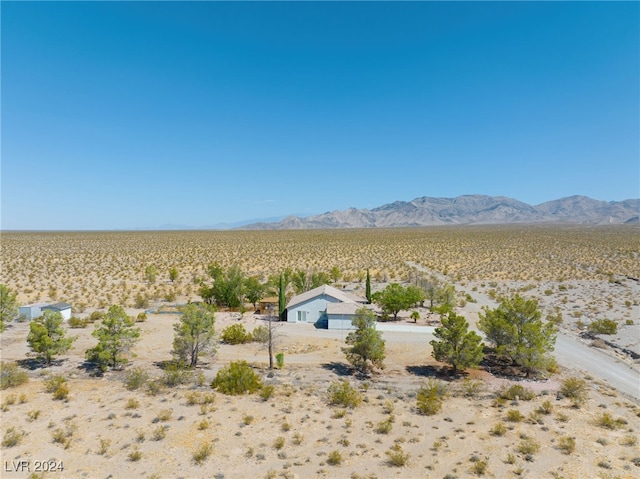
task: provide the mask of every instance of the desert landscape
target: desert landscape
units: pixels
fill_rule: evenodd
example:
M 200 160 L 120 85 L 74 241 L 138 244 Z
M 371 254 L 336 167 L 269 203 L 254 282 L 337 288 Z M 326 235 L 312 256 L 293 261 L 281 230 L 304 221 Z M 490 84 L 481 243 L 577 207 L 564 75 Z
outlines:
M 133 318 L 147 310 L 146 320 L 137 323 L 142 336 L 126 369 L 99 374 L 86 366 L 85 351 L 96 344 L 91 323 L 82 328 L 68 328 L 68 334 L 77 337 L 70 350 L 46 367 L 28 356 L 28 322 L 11 322 L 1 336 L 2 362 L 15 364 L 30 380 L 2 391 L 2 477 L 155 478 L 243 477 L 430 478 L 481 477 L 636 478 L 640 470 L 640 401 L 637 383 L 623 391 L 599 375 L 560 361 L 558 371 L 535 381 L 492 372 L 482 366 L 453 379 L 446 366 L 433 360 L 430 343 L 439 318 L 424 308 L 411 308 L 420 314 L 416 324 L 404 310 L 398 322 L 380 324 L 386 347 L 385 369 L 364 379 L 353 374 L 342 351 L 347 332 L 318 329 L 309 324 L 278 323 L 277 351 L 284 354 L 284 366 L 269 371 L 267 352 L 261 344 L 218 344 L 217 354 L 178 378 L 161 366 L 171 359 L 173 328 L 179 317 L 173 306 L 200 300 L 199 284 L 208 280 L 207 267 L 215 261 L 226 268 L 234 265 L 263 281 L 285 269 L 327 272 L 337 267 L 341 274 L 335 285 L 363 295 L 365 270 L 370 269 L 375 291 L 395 282 L 409 285 L 422 275 L 435 275 L 456 287 L 456 310 L 475 328 L 482 306 L 494 307 L 499 297 L 516 294 L 537 300 L 545 317 L 554 317 L 563 338 L 608 358 L 638 377 L 640 346 L 640 268 L 637 225 L 585 226 L 518 225 L 297 231 L 82 232 L 3 233 L 1 282 L 16 292 L 20 304 L 41 301 L 65 301 L 73 305 L 75 317 L 85 318 L 114 304 L 122 305 Z M 236 360 L 247 360 L 271 392 L 230 397 L 210 388 L 218 370 Z M 267 319 L 251 309 L 245 312 L 221 310 L 216 313 L 216 332 L 240 323 L 250 332 Z M 416 403 L 420 388 L 438 388 L 442 408 L 430 415 L 420 411 Z M 615 335 L 584 335 L 590 323 L 601 318 L 616 321 Z M 357 400 L 350 404 L 335 404 L 330 389 L 347 381 Z M 69 392 L 56 400 L 50 390 L 51 376 L 63 378 Z M 144 276 L 149 264 L 159 271 L 154 283 Z M 584 379 L 577 400 L 570 387 Z M 173 281 L 168 276 L 171 267 L 179 273 Z

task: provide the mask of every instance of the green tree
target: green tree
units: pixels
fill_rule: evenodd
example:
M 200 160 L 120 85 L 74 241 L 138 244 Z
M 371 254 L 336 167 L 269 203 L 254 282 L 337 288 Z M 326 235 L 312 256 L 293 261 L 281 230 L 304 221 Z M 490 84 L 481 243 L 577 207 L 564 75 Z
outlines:
M 179 362 L 193 368 L 197 366 L 200 356 L 205 355 L 214 355 L 216 351 L 214 341 L 215 331 L 214 327 L 215 321 L 215 317 L 214 310 L 209 306 L 205 305 L 187 304 L 182 310 L 182 314 L 178 323 L 174 324 L 174 330 L 173 353 Z
M 263 296 L 265 291 L 265 286 L 261 284 L 258 278 L 254 276 L 246 278 L 244 286 L 245 294 L 246 299 L 251 302 L 255 310 L 256 304 Z
M 426 299 L 430 301 L 430 309 L 433 310 L 434 304 L 438 298 L 439 294 L 440 287 L 440 283 L 436 276 L 431 275 L 429 279 L 424 279 L 421 281 L 421 285 L 426 295 Z
M 418 303 L 424 298 L 424 292 L 415 286 L 409 286 L 406 288 L 396 283 L 392 283 L 386 287 L 383 291 L 374 294 L 372 298 L 375 303 L 379 305 L 385 314 L 392 314 L 395 320 L 397 320 L 398 313 L 403 310 L 406 310 Z
M 368 303 L 371 303 L 372 301 L 371 282 L 371 278 L 369 269 L 367 269 L 366 274 L 366 275 L 365 296 L 367 300 Z
M 155 265 L 151 264 L 152 265 L 148 265 L 145 269 L 144 275 L 146 280 L 150 283 L 154 283 L 156 279 L 157 275 L 157 269 Z
M 474 368 L 482 361 L 483 353 L 482 338 L 476 333 L 468 329 L 469 325 L 464 317 L 451 312 L 448 316 L 442 318 L 442 326 L 435 329 L 434 335 L 439 341 L 433 340 L 429 343 L 433 346 L 432 356 L 438 361 L 445 362 L 451 365 L 453 370 L 453 374 L 456 375 L 459 369 Z
M 527 377 L 533 373 L 548 366 L 552 360 L 547 353 L 553 351 L 556 337 L 556 329 L 551 322 L 543 323 L 537 301 L 524 299 L 518 295 L 509 298 L 503 299 L 497 308 L 490 310 L 486 308 L 484 312 L 479 314 L 480 320 L 478 324 L 479 329 L 484 333 L 488 341 L 494 346 L 497 353 L 505 355 L 511 359 L 512 363 L 522 368 L 525 372 Z
M 438 306 L 430 308 L 434 311 L 440 314 L 446 314 L 453 311 L 455 304 L 455 287 L 451 284 L 444 284 L 438 289 L 437 296 L 437 300 Z
M 329 274 L 333 283 L 335 283 L 339 281 L 342 276 L 342 274 L 340 270 L 337 266 L 334 266 L 331 270 Z
M 66 337 L 66 331 L 62 326 L 63 318 L 61 313 L 49 310 L 45 310 L 42 316 L 30 323 L 30 330 L 27 337 L 27 342 L 34 353 L 48 365 L 50 365 L 54 357 L 69 350 L 76 337 Z
M 331 283 L 331 277 L 328 273 L 324 272 L 312 272 L 310 279 L 310 290 L 320 286 Z
M 17 316 L 18 310 L 18 306 L 16 300 L 16 293 L 12 291 L 9 287 L 3 284 L 0 284 L 0 333 L 4 331 L 7 323 L 11 321 Z
M 376 321 L 375 314 L 370 310 L 366 308 L 361 308 L 356 311 L 356 315 L 352 321 L 357 330 L 349 333 L 346 339 L 346 344 L 350 346 L 342 349 L 348 360 L 361 374 L 366 375 L 374 368 L 383 368 L 383 361 L 385 357 L 385 341 L 383 340 L 380 332 L 376 330 Z
M 239 308 L 243 303 L 245 295 L 245 278 L 244 274 L 238 266 L 234 265 L 225 272 L 218 263 L 209 266 L 209 273 L 213 280 L 212 287 L 202 286 L 200 292 L 201 297 L 209 304 L 215 303 L 218 306 L 225 306 L 231 308 Z
M 134 326 L 135 322 L 133 318 L 129 317 L 121 306 L 112 305 L 104 317 L 91 335 L 98 339 L 97 346 L 86 351 L 86 357 L 88 361 L 97 363 L 101 370 L 105 371 L 110 367 L 114 369 L 119 369 L 128 362 L 126 356 L 135 343 L 139 340 L 140 333 L 140 329 Z
M 169 278 L 172 283 L 177 279 L 179 274 L 177 268 L 173 267 L 171 267 L 168 272 L 169 274 Z
M 307 291 L 311 289 L 311 283 L 310 279 L 305 271 L 301 270 L 297 270 L 292 274 L 291 279 L 291 283 L 294 289 L 296 294 L 300 294 Z
M 280 274 L 278 288 L 278 310 L 279 308 L 278 315 L 280 320 L 283 320 L 286 307 L 286 286 L 284 274 Z

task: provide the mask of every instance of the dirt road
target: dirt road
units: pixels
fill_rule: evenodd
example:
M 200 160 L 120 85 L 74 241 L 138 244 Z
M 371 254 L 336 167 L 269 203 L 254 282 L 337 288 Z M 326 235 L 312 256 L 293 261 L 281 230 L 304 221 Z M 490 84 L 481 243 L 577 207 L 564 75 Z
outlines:
M 582 370 L 605 381 L 622 393 L 636 399 L 640 399 L 640 372 L 635 368 L 597 349 L 581 343 L 575 339 L 559 333 L 556 340 L 555 356 L 559 364 L 568 368 Z
M 559 364 L 567 368 L 580 370 L 593 376 L 605 381 L 622 393 L 637 400 L 640 400 L 640 372 L 638 366 L 623 362 L 610 354 L 584 344 L 577 339 L 559 332 L 556 342 L 554 354 Z M 467 304 L 470 314 L 468 319 L 473 326 L 477 315 L 483 306 L 495 307 L 496 303 L 483 293 L 474 290 L 471 295 L 478 303 Z M 432 273 L 432 271 L 415 263 L 406 263 L 422 272 Z

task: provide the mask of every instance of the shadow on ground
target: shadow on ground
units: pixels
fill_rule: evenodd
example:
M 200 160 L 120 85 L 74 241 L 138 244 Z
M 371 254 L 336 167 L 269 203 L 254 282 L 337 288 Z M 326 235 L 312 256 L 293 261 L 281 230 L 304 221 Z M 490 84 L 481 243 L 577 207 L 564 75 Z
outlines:
M 332 362 L 328 363 L 321 364 L 322 368 L 333 372 L 337 375 L 342 377 L 349 376 L 353 375 L 353 371 L 351 367 L 344 363 L 338 362 Z

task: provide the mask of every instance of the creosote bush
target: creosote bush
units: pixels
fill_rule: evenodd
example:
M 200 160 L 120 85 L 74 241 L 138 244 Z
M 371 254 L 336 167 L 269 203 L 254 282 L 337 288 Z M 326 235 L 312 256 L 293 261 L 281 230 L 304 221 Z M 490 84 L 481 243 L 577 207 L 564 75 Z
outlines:
M 25 435 L 24 431 L 20 430 L 16 430 L 15 427 L 9 427 L 5 432 L 2 442 L 2 447 L 7 448 L 13 447 L 19 445 Z
M 622 427 L 627 424 L 626 420 L 620 418 L 616 419 L 608 412 L 605 412 L 596 417 L 595 424 L 600 427 L 613 430 L 618 429 Z
M 420 413 L 424 415 L 434 415 L 439 412 L 442 407 L 444 399 L 448 393 L 446 384 L 438 380 L 430 378 L 429 379 L 426 384 L 419 389 L 417 393 L 417 408 Z
M 330 452 L 327 458 L 327 464 L 334 466 L 340 465 L 342 463 L 343 459 L 342 455 L 339 450 L 335 450 L 331 452 Z
M 58 375 L 50 376 L 45 382 L 45 391 L 53 394 L 53 398 L 56 400 L 65 400 L 68 398 L 69 390 L 66 378 L 62 376 Z
M 567 436 L 568 437 L 563 437 L 558 440 L 558 448 L 563 454 L 568 455 L 572 454 L 575 450 L 576 444 L 574 438 Z
M 410 457 L 410 453 L 405 453 L 402 448 L 399 444 L 395 444 L 385 453 L 388 457 L 388 465 L 396 467 L 401 467 L 406 466 L 408 462 Z
M 564 396 L 572 400 L 573 406 L 577 408 L 584 404 L 588 396 L 587 387 L 585 380 L 574 377 L 571 377 L 564 380 L 560 389 L 560 393 Z
M 339 381 L 332 382 L 328 390 L 328 401 L 330 405 L 342 406 L 343 407 L 354 408 L 360 405 L 363 399 L 359 391 L 352 387 L 348 381 L 345 380 Z
M 125 373 L 124 380 L 124 387 L 131 391 L 138 389 L 145 385 L 148 380 L 149 380 L 149 376 L 145 370 L 141 368 L 131 368 Z
M 614 320 L 606 319 L 598 319 L 590 323 L 587 328 L 589 333 L 596 334 L 613 335 L 617 333 L 617 324 Z
M 260 397 L 264 400 L 262 401 L 266 401 L 272 397 L 274 393 L 275 388 L 273 385 L 269 384 L 268 385 L 264 385 L 260 391 Z
M 527 401 L 531 400 L 535 398 L 535 393 L 531 390 L 519 384 L 516 384 L 509 387 L 504 387 L 499 390 L 498 395 L 501 398 L 508 400 L 520 400 Z
M 253 335 L 247 332 L 242 324 L 237 323 L 227 327 L 223 330 L 221 335 L 221 339 L 224 343 L 233 345 L 240 344 L 248 343 L 253 341 Z
M 200 465 L 210 456 L 213 451 L 213 447 L 211 443 L 203 443 L 195 450 L 192 457 L 195 464 Z
M 15 362 L 0 362 L 0 389 L 6 389 L 12 387 L 16 387 L 25 383 L 28 381 L 28 376 L 26 372 L 19 367 Z
M 215 389 L 224 394 L 231 395 L 239 395 L 247 393 L 254 393 L 262 389 L 262 382 L 260 378 L 253 370 L 246 361 L 234 361 L 227 366 L 219 370 L 211 386 Z
M 518 445 L 517 451 L 526 455 L 532 455 L 538 452 L 540 448 L 540 444 L 532 438 L 523 439 Z

